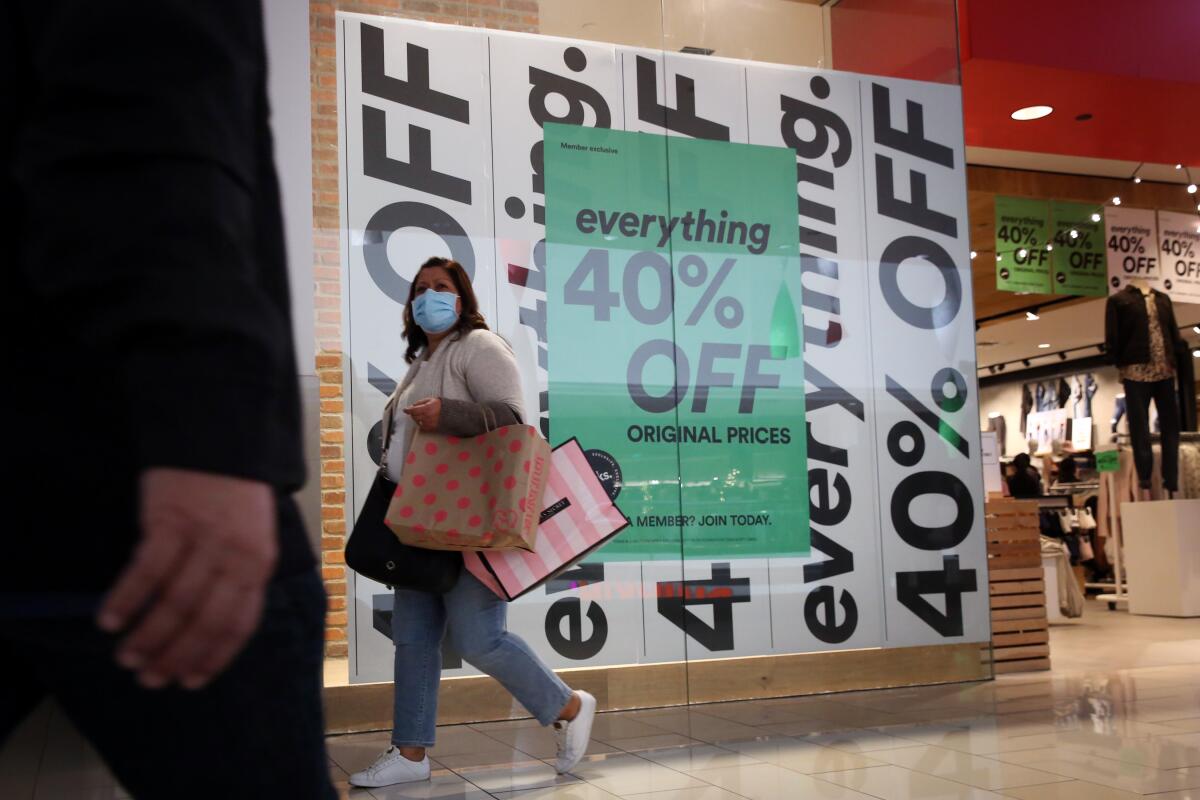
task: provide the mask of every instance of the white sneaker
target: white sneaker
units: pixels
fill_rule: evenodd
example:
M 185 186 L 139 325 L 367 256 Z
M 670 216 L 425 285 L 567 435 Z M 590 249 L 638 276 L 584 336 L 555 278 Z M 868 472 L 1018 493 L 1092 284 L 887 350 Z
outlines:
M 560 774 L 566 774 L 581 761 L 589 744 L 591 731 L 596 711 L 596 699 L 586 691 L 577 691 L 581 704 L 577 716 L 571 721 L 558 721 L 554 723 L 557 746 L 556 771 Z
M 402 783 L 429 780 L 431 772 L 430 762 L 427 754 L 420 763 L 412 761 L 402 755 L 397 747 L 393 746 L 378 757 L 371 766 L 350 776 L 349 781 L 353 786 L 377 788 Z

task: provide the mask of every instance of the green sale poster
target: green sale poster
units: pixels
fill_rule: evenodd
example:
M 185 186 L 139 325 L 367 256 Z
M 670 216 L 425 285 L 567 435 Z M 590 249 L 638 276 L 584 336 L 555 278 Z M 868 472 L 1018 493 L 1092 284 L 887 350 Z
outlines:
M 550 437 L 553 445 L 574 437 L 619 485 L 618 503 L 633 524 L 599 553 L 602 560 L 702 559 L 808 555 L 809 539 L 804 376 L 794 152 L 787 149 L 563 125 L 545 125 L 547 323 Z
M 1052 251 L 1045 249 L 1048 242 L 1048 204 L 1043 201 L 997 196 L 995 200 L 995 251 L 997 256 L 996 273 L 997 277 L 996 286 L 998 290 L 1018 292 L 1051 293 L 1050 266 Z
M 1051 211 L 1054 249 L 1052 255 L 1053 290 L 1055 294 L 1103 297 L 1108 294 L 1106 257 L 1103 222 L 1095 205 L 1052 200 Z

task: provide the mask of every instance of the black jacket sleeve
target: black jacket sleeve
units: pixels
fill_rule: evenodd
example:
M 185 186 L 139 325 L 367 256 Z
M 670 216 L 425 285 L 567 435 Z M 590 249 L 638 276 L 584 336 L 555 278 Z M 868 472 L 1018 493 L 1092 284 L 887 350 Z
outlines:
M 102 358 L 108 383 L 90 390 L 116 393 L 135 421 L 127 441 L 137 466 L 174 466 L 243 476 L 294 488 L 302 468 L 298 458 L 298 409 L 279 204 L 269 136 L 261 10 L 258 2 L 155 0 L 103 3 L 46 1 L 11 7 L 5 13 L 27 51 L 26 101 L 12 131 L 10 180 L 20 200 L 21 241 L 15 276 L 23 298 L 39 313 L 53 313 L 54 334 L 77 349 L 80 358 Z
M 498 402 L 477 403 L 443 398 L 438 428 L 438 432 L 463 437 L 474 437 L 503 426 L 518 424 L 522 421 L 515 411 L 507 403 Z
M 1106 300 L 1105 323 L 1105 356 L 1109 364 L 1117 365 L 1119 356 L 1119 344 L 1120 340 L 1119 325 L 1119 313 L 1117 307 L 1118 301 L 1116 295 L 1110 295 Z

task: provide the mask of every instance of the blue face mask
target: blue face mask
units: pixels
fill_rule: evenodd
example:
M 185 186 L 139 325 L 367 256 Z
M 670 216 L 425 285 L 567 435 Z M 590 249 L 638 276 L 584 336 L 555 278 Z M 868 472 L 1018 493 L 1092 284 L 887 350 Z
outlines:
M 458 320 L 458 313 L 456 309 L 457 295 L 451 292 L 439 292 L 431 290 L 427 290 L 413 300 L 413 316 L 416 323 L 428 334 L 439 334 L 447 331 L 455 325 Z

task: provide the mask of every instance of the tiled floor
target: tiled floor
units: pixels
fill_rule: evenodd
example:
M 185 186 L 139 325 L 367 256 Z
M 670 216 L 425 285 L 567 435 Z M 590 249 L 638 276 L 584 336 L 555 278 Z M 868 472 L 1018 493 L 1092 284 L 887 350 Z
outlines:
M 766 800 L 774 798 L 980 800 L 1125 800 L 1147 796 L 1162 800 L 1200 800 L 1200 622 L 1132 617 L 1091 603 L 1083 619 L 1053 629 L 1051 646 L 1056 671 L 1002 677 L 994 682 L 748 702 L 600 715 L 587 757 L 570 776 L 554 775 L 552 737 L 529 720 L 441 729 L 432 782 L 368 791 L 348 788 L 347 775 L 369 763 L 388 741 L 385 733 L 330 738 L 331 770 L 343 796 L 365 800 L 526 798 L 542 800 Z M 92 751 L 50 705 L 39 710 L 0 753 L 0 798 L 112 798 L 124 796 Z

